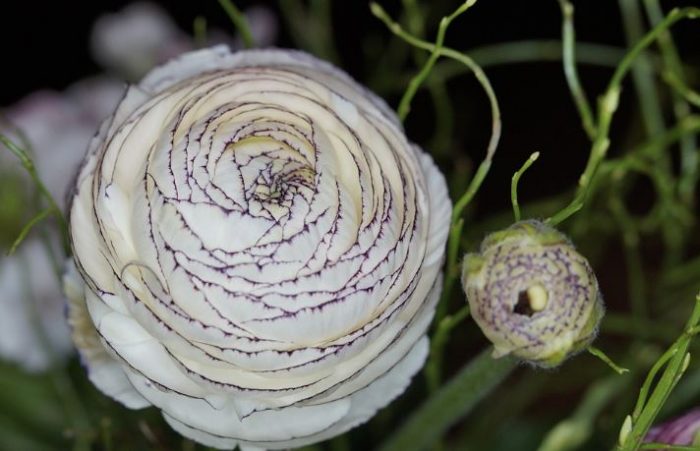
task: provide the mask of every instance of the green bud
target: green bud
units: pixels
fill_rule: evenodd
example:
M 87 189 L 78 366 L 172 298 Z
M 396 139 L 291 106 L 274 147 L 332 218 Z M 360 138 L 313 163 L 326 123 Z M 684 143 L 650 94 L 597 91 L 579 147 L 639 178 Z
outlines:
M 587 260 L 577 252 L 572 244 L 561 232 L 538 221 L 529 220 L 516 223 L 507 229 L 490 234 L 482 243 L 480 252 L 466 255 L 463 263 L 462 282 L 473 318 L 486 336 L 494 345 L 494 357 L 512 355 L 542 367 L 554 367 L 571 355 L 587 347 L 597 334 L 598 324 L 604 313 L 603 303 L 596 278 Z

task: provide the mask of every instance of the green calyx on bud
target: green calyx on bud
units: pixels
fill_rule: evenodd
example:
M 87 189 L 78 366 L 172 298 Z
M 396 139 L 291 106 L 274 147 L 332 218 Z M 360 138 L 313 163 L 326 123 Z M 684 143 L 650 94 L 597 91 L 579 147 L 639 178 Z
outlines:
M 519 222 L 504 230 L 493 233 L 484 239 L 479 253 L 466 254 L 462 269 L 462 282 L 473 317 L 483 332 L 495 346 L 494 357 L 512 355 L 542 367 L 555 367 L 571 355 L 586 348 L 595 337 L 604 309 L 596 278 L 586 259 L 578 253 L 565 235 L 540 221 L 529 220 Z

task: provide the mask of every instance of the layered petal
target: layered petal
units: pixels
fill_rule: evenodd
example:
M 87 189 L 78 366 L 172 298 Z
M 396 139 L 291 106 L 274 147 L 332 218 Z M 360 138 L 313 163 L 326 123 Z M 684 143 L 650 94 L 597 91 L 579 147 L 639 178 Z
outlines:
M 129 406 L 138 407 L 142 399 L 160 408 L 174 429 L 213 447 L 247 446 L 273 448 L 299 446 L 339 434 L 363 422 L 403 391 L 428 352 L 425 336 L 440 290 L 440 274 L 451 208 L 443 178 L 428 155 L 407 141 L 397 120 L 385 103 L 333 66 L 297 51 L 262 50 L 231 53 L 223 46 L 184 55 L 156 69 L 128 91 L 111 119 L 104 123 L 93 142 L 77 180 L 69 216 L 75 264 L 85 284 L 79 301 L 71 304 L 72 311 L 89 313 L 89 324 L 72 329 L 88 367 L 114 373 L 110 388 L 107 377 L 92 377 L 97 387 Z M 96 342 L 104 351 L 99 365 L 88 357 Z

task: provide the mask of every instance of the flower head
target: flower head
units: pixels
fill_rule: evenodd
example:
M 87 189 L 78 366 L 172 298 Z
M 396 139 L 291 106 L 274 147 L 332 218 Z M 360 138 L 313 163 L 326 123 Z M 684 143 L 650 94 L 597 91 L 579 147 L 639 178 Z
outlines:
M 69 215 L 75 267 L 65 278 L 74 338 L 92 380 L 101 390 L 130 407 L 157 406 L 171 425 L 185 435 L 210 446 L 230 448 L 238 444 L 278 449 L 299 446 L 337 435 L 363 422 L 403 391 L 427 354 L 426 332 L 440 288 L 440 273 L 451 207 L 443 178 L 427 155 L 407 141 L 394 114 L 379 99 L 337 69 L 302 52 L 275 50 L 246 51 L 232 54 L 223 46 L 187 54 L 153 71 L 139 84 L 130 88 L 111 119 L 99 129 L 78 177 Z
M 556 366 L 567 357 L 588 345 L 596 335 L 598 323 L 603 314 L 602 299 L 595 276 L 586 259 L 579 254 L 567 238 L 556 230 L 540 222 L 531 220 L 516 223 L 507 229 L 489 235 L 482 243 L 480 253 L 467 255 L 464 260 L 462 279 L 472 315 L 483 332 L 495 346 L 494 357 L 511 354 L 538 365 L 547 367 Z

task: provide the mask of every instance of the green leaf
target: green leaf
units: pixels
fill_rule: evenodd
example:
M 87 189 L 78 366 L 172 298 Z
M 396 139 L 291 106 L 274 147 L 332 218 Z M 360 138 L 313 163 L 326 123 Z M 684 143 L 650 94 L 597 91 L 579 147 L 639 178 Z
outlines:
M 445 431 L 465 416 L 506 378 L 517 365 L 516 361 L 510 358 L 492 359 L 490 348 L 480 354 L 470 362 L 455 376 L 438 391 L 433 394 L 418 410 L 414 412 L 395 434 L 388 438 L 380 448 L 380 451 L 403 451 L 409 449 L 418 451 L 427 448 L 441 437 Z
M 0 449 L 15 450 L 33 450 L 66 449 L 67 443 L 64 433 L 66 426 L 66 420 L 64 409 L 56 395 L 52 380 L 48 375 L 38 375 L 28 374 L 19 369 L 3 363 L 0 367 L 0 404 L 2 408 L 0 415 Z

